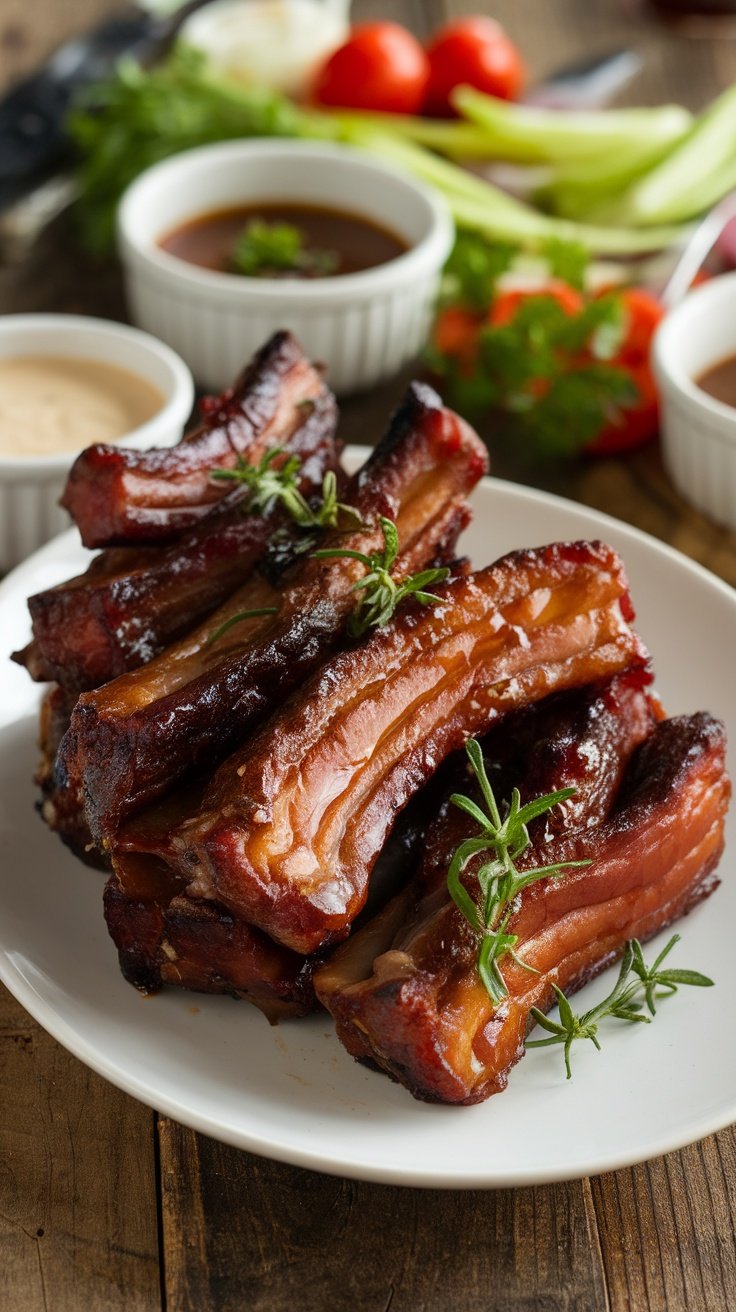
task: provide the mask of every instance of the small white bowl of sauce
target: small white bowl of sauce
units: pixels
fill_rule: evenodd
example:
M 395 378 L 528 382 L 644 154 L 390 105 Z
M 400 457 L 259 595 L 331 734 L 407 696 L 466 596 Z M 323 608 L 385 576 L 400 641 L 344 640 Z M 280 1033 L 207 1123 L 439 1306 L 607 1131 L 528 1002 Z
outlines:
M 736 272 L 712 279 L 696 288 L 662 321 L 655 338 L 653 360 L 661 397 L 661 422 L 663 461 L 676 487 L 686 499 L 720 525 L 736 530 Z
M 95 442 L 113 443 L 140 448 L 171 445 L 179 439 L 194 402 L 193 380 L 187 366 L 169 347 L 135 328 L 105 320 L 62 314 L 26 314 L 0 317 L 0 571 L 7 570 L 68 525 L 68 516 L 57 505 L 70 465 L 82 449 Z
M 118 214 L 118 236 L 132 318 L 180 352 L 202 387 L 219 391 L 229 383 L 246 360 L 273 331 L 288 327 L 313 359 L 327 361 L 330 386 L 339 394 L 366 388 L 392 375 L 420 351 L 427 337 L 440 275 L 452 243 L 454 226 L 443 202 L 434 192 L 386 165 L 343 145 L 268 140 L 232 141 L 183 152 L 148 169 L 125 192 Z

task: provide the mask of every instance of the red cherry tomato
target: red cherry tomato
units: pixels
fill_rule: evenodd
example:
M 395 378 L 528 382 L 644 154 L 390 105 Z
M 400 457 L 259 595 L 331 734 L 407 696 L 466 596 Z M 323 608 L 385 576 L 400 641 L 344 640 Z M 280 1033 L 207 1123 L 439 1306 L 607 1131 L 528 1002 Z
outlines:
M 429 65 L 429 84 L 424 106 L 425 113 L 443 117 L 452 116 L 454 112 L 449 95 L 456 86 L 465 84 L 502 99 L 513 100 L 518 98 L 525 81 L 525 70 L 518 51 L 499 24 L 487 16 L 474 16 L 456 20 L 440 28 L 427 46 Z
M 355 26 L 348 41 L 332 54 L 318 72 L 312 90 L 312 100 L 321 105 L 372 111 L 411 114 L 419 112 L 423 103 L 429 78 L 429 62 L 421 45 L 406 29 L 393 22 L 375 22 Z
M 581 312 L 584 303 L 581 294 L 569 284 L 554 279 L 537 288 L 526 290 L 513 290 L 502 292 L 495 297 L 489 312 L 488 321 L 493 327 L 503 327 L 514 319 L 520 306 L 531 297 L 537 298 L 544 296 L 553 298 L 569 316 Z
M 618 353 L 610 364 L 624 369 L 630 374 L 638 392 L 638 399 L 633 405 L 624 409 L 602 429 L 594 441 L 586 449 L 586 453 L 598 456 L 614 455 L 632 450 L 654 439 L 658 430 L 659 411 L 657 391 L 650 364 L 651 341 L 664 312 L 659 301 L 649 293 L 639 288 L 629 288 L 620 292 L 629 321 L 626 336 Z

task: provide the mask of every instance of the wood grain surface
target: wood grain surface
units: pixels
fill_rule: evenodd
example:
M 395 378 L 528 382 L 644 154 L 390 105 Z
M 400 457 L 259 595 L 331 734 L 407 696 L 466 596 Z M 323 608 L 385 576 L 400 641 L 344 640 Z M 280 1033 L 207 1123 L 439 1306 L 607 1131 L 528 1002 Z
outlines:
M 144 1108 L 86 1069 L 42 1031 L 4 991 L 0 990 L 0 1312 L 150 1312 L 333 1312 L 554 1312 L 728 1312 L 736 1306 L 736 1132 L 732 1129 L 660 1160 L 593 1180 L 520 1191 L 456 1192 L 412 1190 L 343 1181 L 257 1158 L 200 1136 Z M 642 103 L 676 99 L 696 108 L 736 77 L 736 42 L 726 26 L 698 40 L 663 26 L 632 0 L 499 0 L 492 9 L 522 46 L 535 78 L 579 55 L 634 43 L 646 55 L 646 70 L 627 98 Z M 644 528 L 736 584 L 736 538 L 691 510 L 670 486 L 655 447 L 628 460 L 580 464 L 535 474 L 533 481 Z M 62 220 L 25 251 L 15 251 L 0 272 L 0 310 L 65 309 L 124 316 L 118 270 L 91 265 L 74 247 Z M 64 36 L 121 7 L 111 0 L 0 0 L 0 86 L 29 69 Z M 404 379 L 344 406 L 344 434 L 349 441 L 375 439 Z M 466 5 L 365 0 L 353 8 L 363 17 L 392 15 L 423 31 Z M 518 478 L 512 459 L 494 450 L 495 471 Z

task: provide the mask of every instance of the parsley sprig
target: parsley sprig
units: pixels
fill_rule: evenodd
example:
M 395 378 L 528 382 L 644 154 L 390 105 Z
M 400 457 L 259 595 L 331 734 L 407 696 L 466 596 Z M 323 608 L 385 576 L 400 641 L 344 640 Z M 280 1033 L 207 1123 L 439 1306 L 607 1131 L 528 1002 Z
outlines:
M 598 1025 L 609 1017 L 632 1023 L 649 1023 L 656 1012 L 656 1000 L 676 993 L 679 985 L 710 987 L 715 981 L 693 970 L 662 968 L 662 964 L 681 938 L 675 933 L 650 968 L 646 965 L 639 940 L 633 939 L 626 944 L 617 980 L 611 993 L 596 1006 L 581 1015 L 576 1015 L 563 991 L 553 984 L 559 1011 L 559 1021 L 553 1020 L 536 1008 L 531 1008 L 531 1015 L 550 1037 L 526 1042 L 526 1047 L 543 1047 L 564 1044 L 564 1056 L 567 1078 L 571 1078 L 571 1047 L 578 1040 L 590 1040 L 599 1051 Z M 642 994 L 650 1015 L 642 1014 Z
M 291 274 L 312 277 L 328 276 L 336 272 L 339 264 L 339 255 L 331 250 L 312 248 L 305 246 L 302 232 L 294 225 L 286 223 L 271 223 L 259 218 L 255 218 L 247 224 L 239 235 L 231 255 L 232 268 L 237 273 L 253 277 L 263 277 Z
M 249 492 L 247 510 L 253 513 L 264 513 L 278 500 L 295 523 L 302 529 L 338 528 L 341 519 L 348 518 L 350 526 L 359 527 L 363 524 L 355 508 L 338 500 L 336 474 L 330 470 L 324 475 L 320 503 L 314 509 L 299 490 L 300 459 L 293 454 L 280 465 L 274 464 L 283 453 L 283 447 L 274 447 L 266 452 L 257 465 L 251 464 L 239 456 L 234 468 L 211 470 L 212 478 L 236 482 L 246 486 Z
M 383 549 L 369 554 L 350 549 L 324 549 L 311 553 L 318 558 L 348 558 L 357 560 L 365 566 L 366 574 L 354 584 L 351 590 L 361 594 L 349 621 L 348 632 L 354 637 L 362 636 L 369 628 L 385 626 L 403 600 L 410 598 L 424 604 L 439 603 L 442 599 L 436 595 L 426 591 L 427 586 L 444 581 L 451 572 L 446 568 L 432 568 L 413 575 L 399 582 L 393 577 L 392 570 L 398 554 L 399 541 L 396 523 L 381 515 L 379 522 L 384 541 Z
M 523 889 L 542 878 L 557 877 L 569 869 L 589 865 L 588 861 L 561 862 L 519 871 L 515 863 L 530 844 L 528 823 L 574 795 L 575 788 L 562 789 L 538 798 L 522 806 L 518 789 L 514 789 L 502 815 L 486 772 L 482 751 L 478 742 L 471 738 L 465 748 L 485 806 L 485 812 L 472 798 L 454 793 L 450 801 L 477 822 L 479 833 L 458 845 L 446 874 L 448 891 L 459 910 L 480 940 L 477 964 L 478 973 L 495 1006 L 509 993 L 501 969 L 501 962 L 507 954 L 520 966 L 534 973 L 538 973 L 515 952 L 518 936 L 508 931 L 509 921 L 516 907 L 516 900 Z M 475 874 L 482 894 L 478 906 L 461 879 L 469 859 L 482 852 L 491 853 L 491 858 L 483 863 Z

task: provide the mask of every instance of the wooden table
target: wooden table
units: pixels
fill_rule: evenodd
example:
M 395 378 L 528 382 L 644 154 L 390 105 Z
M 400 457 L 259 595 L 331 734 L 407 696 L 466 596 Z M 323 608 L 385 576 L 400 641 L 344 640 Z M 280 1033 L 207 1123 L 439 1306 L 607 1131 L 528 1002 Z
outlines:
M 0 1309 L 9 1312 L 147 1312 L 164 1307 L 170 1312 L 328 1312 L 346 1307 L 361 1312 L 626 1312 L 723 1312 L 736 1306 L 736 1134 L 733 1129 L 654 1162 L 594 1179 L 517 1191 L 439 1192 L 354 1183 L 281 1165 L 223 1146 L 145 1108 L 92 1073 L 45 1034 L 4 990 L 0 990 Z M 697 107 L 736 77 L 736 41 L 724 29 L 696 41 L 643 17 L 627 0 L 499 0 L 492 9 L 519 41 L 536 77 L 579 54 L 633 43 L 646 54 L 646 69 L 629 99 L 653 103 L 672 98 Z M 736 538 L 690 510 L 669 485 L 655 448 L 629 460 L 577 465 L 538 477 L 539 484 L 619 516 L 677 547 L 736 585 Z M 57 225 L 15 265 L 0 270 L 0 307 L 3 311 L 55 309 L 123 314 L 117 270 L 90 268 Z M 58 40 L 117 7 L 115 0 L 0 0 L 0 81 L 6 83 L 36 63 Z M 349 440 L 370 440 L 401 389 L 398 381 L 369 400 L 345 406 L 344 431 Z M 461 4 L 364 1 L 360 16 L 392 13 L 424 31 Z

